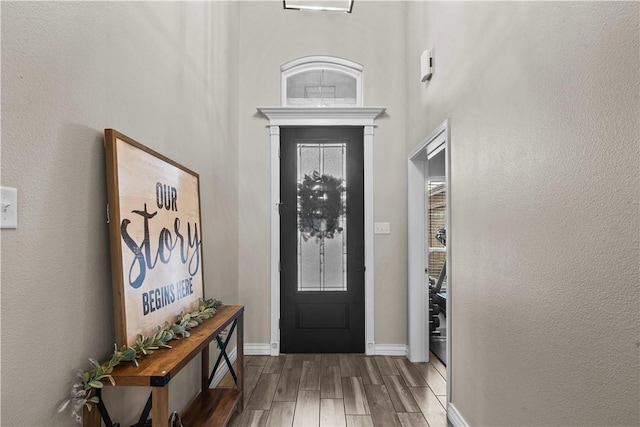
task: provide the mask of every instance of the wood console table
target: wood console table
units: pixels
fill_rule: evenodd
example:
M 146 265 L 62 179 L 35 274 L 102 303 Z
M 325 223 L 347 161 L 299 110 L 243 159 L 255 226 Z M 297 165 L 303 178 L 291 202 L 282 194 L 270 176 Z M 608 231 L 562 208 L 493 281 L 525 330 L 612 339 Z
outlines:
M 223 305 L 217 308 L 215 315 L 189 331 L 191 337 L 170 341 L 171 349 L 159 349 L 152 354 L 139 359 L 139 367 L 132 363 L 124 363 L 117 366 L 111 374 L 118 386 L 152 386 L 152 392 L 142 413 L 138 425 L 142 426 L 151 411 L 153 427 L 167 427 L 170 413 L 169 408 L 169 383 L 198 353 L 202 353 L 201 380 L 201 392 L 186 410 L 181 413 L 183 423 L 186 427 L 207 426 L 226 426 L 234 410 L 243 411 L 243 385 L 244 381 L 243 368 L 243 321 L 244 307 L 239 305 Z M 236 382 L 236 388 L 209 389 L 209 385 L 222 358 L 224 358 Z M 108 427 L 113 426 L 105 406 L 101 399 L 102 405 L 89 411 L 84 410 L 83 427 L 100 427 L 103 420 Z M 237 330 L 237 368 L 235 373 L 226 352 L 226 348 L 234 328 Z M 221 352 L 211 374 L 209 376 L 209 344 L 215 340 L 219 345 Z M 231 325 L 231 331 L 223 342 L 220 333 Z M 104 383 L 110 386 L 110 381 Z

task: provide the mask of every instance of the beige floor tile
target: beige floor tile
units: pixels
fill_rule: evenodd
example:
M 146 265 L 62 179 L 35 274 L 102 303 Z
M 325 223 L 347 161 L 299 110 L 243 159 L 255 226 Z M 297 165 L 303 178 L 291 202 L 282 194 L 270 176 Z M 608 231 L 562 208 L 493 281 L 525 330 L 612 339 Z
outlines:
M 429 427 L 429 425 L 424 417 L 421 413 L 402 413 L 398 412 L 398 417 L 402 426 L 403 427 Z
M 420 410 L 405 382 L 400 375 L 395 375 L 393 376 L 384 376 L 384 382 L 394 406 L 396 412 L 420 412 Z
M 346 415 L 347 423 L 347 427 L 373 427 L 373 421 L 370 415 Z
M 343 399 L 321 399 L 320 408 L 320 427 L 347 427 Z
M 431 389 L 427 387 L 412 387 L 410 390 L 428 423 L 430 427 L 447 427 L 447 419 L 445 410 Z
M 374 426 L 381 427 L 398 426 L 400 422 L 394 409 L 393 404 L 385 386 L 383 385 L 375 385 L 372 384 L 364 386 Z
M 301 390 L 298 394 L 298 398 L 296 402 L 293 424 L 294 427 L 319 427 L 320 411 L 320 390 Z
M 266 424 L 267 427 L 292 427 L 293 421 L 296 403 L 294 402 L 273 402 Z
M 342 377 L 343 394 L 345 403 L 345 413 L 349 415 L 370 415 L 369 407 L 361 378 L 357 377 Z

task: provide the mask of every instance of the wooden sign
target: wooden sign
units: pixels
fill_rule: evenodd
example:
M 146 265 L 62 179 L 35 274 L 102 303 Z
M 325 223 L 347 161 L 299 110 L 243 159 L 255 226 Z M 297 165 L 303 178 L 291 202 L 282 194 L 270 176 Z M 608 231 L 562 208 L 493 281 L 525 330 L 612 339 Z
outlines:
M 107 171 L 109 227 L 110 234 L 116 341 L 118 345 L 135 343 L 136 334 L 153 335 L 156 327 L 167 321 L 173 323 L 181 311 L 192 311 L 198 307 L 199 299 L 203 297 L 203 268 L 201 223 L 198 174 L 161 155 L 113 129 L 105 129 L 105 140 Z

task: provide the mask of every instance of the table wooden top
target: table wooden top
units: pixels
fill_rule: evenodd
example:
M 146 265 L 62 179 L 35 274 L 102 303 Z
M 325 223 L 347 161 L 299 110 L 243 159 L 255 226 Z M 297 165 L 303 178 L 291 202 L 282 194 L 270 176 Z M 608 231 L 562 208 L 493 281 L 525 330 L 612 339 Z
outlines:
M 245 306 L 237 305 L 222 305 L 216 309 L 216 312 L 212 318 L 205 320 L 198 326 L 191 329 L 189 337 L 173 340 L 168 343 L 172 348 L 155 350 L 153 354 L 145 356 L 138 360 L 138 367 L 132 362 L 124 362 L 114 368 L 112 374 L 117 386 L 164 386 L 185 366 L 226 328 L 231 325 L 233 321 L 243 314 Z M 104 381 L 105 385 L 109 385 L 110 381 Z

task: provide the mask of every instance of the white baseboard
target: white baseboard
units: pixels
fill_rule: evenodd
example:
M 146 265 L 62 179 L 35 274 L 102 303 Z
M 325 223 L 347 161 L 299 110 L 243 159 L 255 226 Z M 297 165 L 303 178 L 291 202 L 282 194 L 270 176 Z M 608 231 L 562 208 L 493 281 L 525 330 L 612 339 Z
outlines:
M 393 356 L 407 356 L 408 347 L 404 344 L 375 344 L 374 351 L 374 355 Z M 244 349 L 245 355 L 271 355 L 271 347 L 269 343 L 244 343 Z
M 390 356 L 407 356 L 408 349 L 407 345 L 401 344 L 375 344 L 375 355 Z
M 219 366 L 216 371 L 211 383 L 210 388 L 214 388 L 218 385 L 229 370 L 224 358 L 223 358 Z M 234 347 L 231 352 L 228 353 L 229 360 L 233 363 L 237 360 L 237 347 Z
M 244 355 L 271 355 L 271 348 L 269 343 L 244 343 Z
M 460 413 L 454 405 L 449 401 L 447 411 L 447 415 L 448 419 L 454 427 L 469 427 L 469 425 L 464 419 Z

